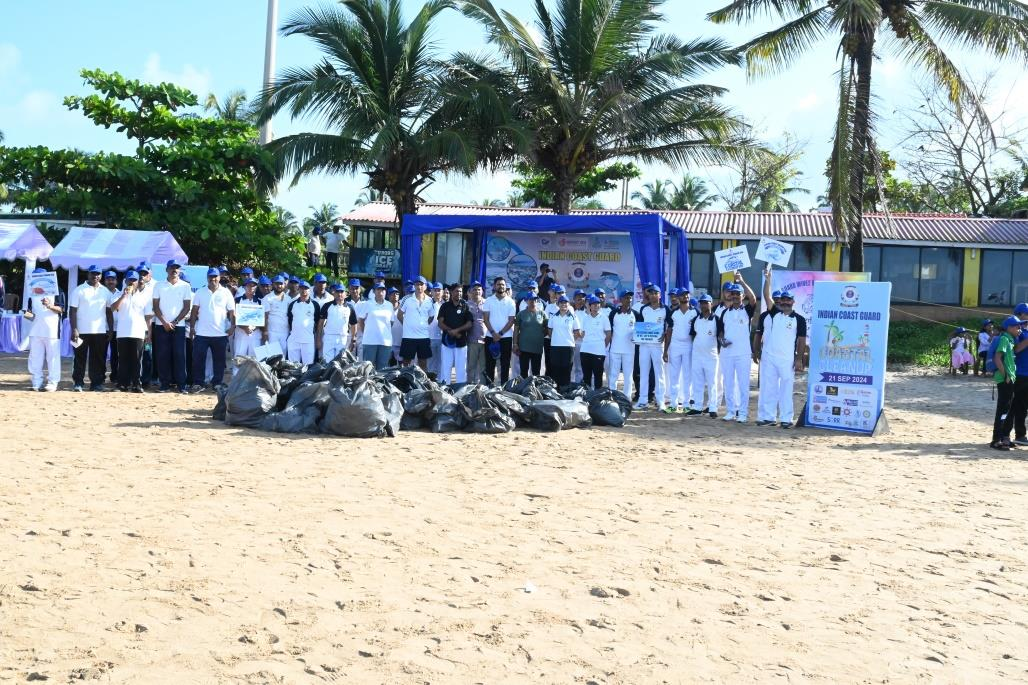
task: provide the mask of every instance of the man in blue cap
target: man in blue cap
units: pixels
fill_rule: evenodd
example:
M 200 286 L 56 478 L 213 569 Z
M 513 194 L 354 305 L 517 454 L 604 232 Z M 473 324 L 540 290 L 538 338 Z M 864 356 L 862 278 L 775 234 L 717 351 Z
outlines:
M 803 360 L 806 349 L 807 328 L 806 319 L 793 310 L 794 298 L 789 291 L 781 291 L 774 310 L 768 312 L 768 316 L 762 317 L 754 337 L 753 356 L 759 363 L 758 426 L 772 426 L 779 421 L 783 429 L 792 429 L 794 416 L 793 393 L 795 374 L 803 370 Z
M 301 279 L 295 275 L 290 275 L 287 280 L 287 286 L 286 293 L 290 302 L 294 301 L 299 295 L 299 286 Z
M 626 289 L 619 293 L 620 306 L 610 312 L 609 317 L 612 333 L 609 355 L 611 361 L 608 373 L 608 385 L 609 389 L 615 389 L 619 374 L 623 376 L 623 393 L 631 399 L 633 392 L 633 373 L 636 366 L 636 346 L 634 342 L 634 334 L 635 324 L 642 320 L 640 315 L 632 306 L 633 292 Z
M 186 323 L 192 304 L 193 294 L 191 285 L 180 278 L 181 266 L 176 259 L 171 259 L 166 263 L 166 280 L 155 285 L 152 308 L 156 323 L 153 330 L 154 346 L 161 392 L 170 391 L 170 385 L 173 381 L 181 393 L 188 392 L 186 361 Z
M 670 318 L 670 331 L 665 341 L 664 357 L 668 367 L 668 392 L 670 412 L 686 412 L 690 415 L 701 413 L 695 409 L 692 385 L 692 359 L 693 349 L 692 322 L 698 313 L 691 307 L 689 289 L 680 288 L 676 290 L 678 306 L 672 310 Z
M 386 274 L 381 271 L 376 271 L 373 277 L 373 282 L 372 286 L 365 295 L 365 299 L 369 301 L 374 300 L 374 290 L 380 284 L 384 286 L 386 285 Z
M 1014 394 L 1012 404 L 1012 409 L 1014 417 L 1013 424 L 1015 436 L 1013 443 L 1018 446 L 1028 446 L 1028 433 L 1026 433 L 1026 419 L 1028 419 L 1028 328 L 1028 303 L 1018 303 L 1014 309 L 1014 316 L 1021 322 L 1018 335 L 1015 339 L 1014 351 L 1015 355 L 1015 371 Z
M 256 357 L 256 348 L 261 344 L 263 336 L 261 328 L 257 326 L 246 326 L 236 325 L 232 344 L 233 356 Z M 261 299 L 256 292 L 258 281 L 251 276 L 245 278 L 242 284 L 242 292 L 235 298 L 235 305 L 238 313 L 240 305 L 260 307 L 263 314 L 263 307 Z M 238 368 L 233 367 L 233 376 Z
M 119 371 L 116 331 L 117 321 L 117 313 L 110 309 L 112 316 L 112 327 L 108 330 L 106 355 L 109 360 L 110 366 L 109 382 L 116 385 Z M 118 288 L 118 273 L 112 270 L 109 270 L 103 273 L 103 284 L 109 295 L 108 294 L 111 304 L 120 297 L 121 292 Z
M 311 285 L 305 280 L 299 283 L 299 295 L 296 300 L 292 301 L 287 308 L 287 317 L 289 325 L 288 359 L 306 365 L 314 363 L 316 359 L 316 330 L 320 308 L 310 298 Z
M 220 283 L 220 271 L 214 267 L 207 271 L 207 286 L 197 290 L 194 296 L 190 318 L 190 334 L 193 340 L 193 352 L 192 356 L 193 370 L 192 378 L 194 383 L 192 392 L 202 392 L 205 388 L 200 384 L 204 381 L 207 356 L 211 353 L 213 374 L 212 379 L 212 387 L 220 386 L 224 381 L 228 341 L 234 332 L 235 322 L 235 301 L 230 291 Z
M 352 276 L 348 281 L 346 291 L 346 299 L 350 306 L 354 311 L 358 320 L 363 316 L 363 306 L 370 302 L 375 300 L 373 291 L 369 293 L 367 298 L 364 297 L 362 285 L 360 279 Z M 363 359 L 363 330 L 361 326 L 357 326 L 354 331 L 352 342 L 353 348 L 358 359 Z M 382 284 L 384 289 L 384 278 Z
M 257 295 L 263 300 L 263 298 L 271 293 L 272 289 L 272 281 L 267 275 L 261 275 L 258 279 Z
M 140 276 L 135 270 L 129 270 L 125 275 L 123 290 L 119 298 L 111 304 L 111 309 L 117 312 L 117 339 L 119 354 L 119 375 L 117 383 L 118 389 L 124 392 L 142 393 L 143 389 L 140 374 L 144 344 L 151 339 L 152 301 L 152 293 L 148 290 L 137 290 Z
M 653 396 L 659 412 L 665 411 L 665 382 L 664 343 L 669 330 L 670 312 L 662 303 L 660 287 L 650 283 L 645 292 L 646 304 L 642 306 L 639 312 L 644 322 L 651 324 L 660 332 L 656 339 L 637 340 L 639 360 L 640 380 L 640 390 L 636 409 L 645 409 L 648 405 L 650 378 L 650 373 L 652 369 L 655 387 Z
M 109 307 L 112 301 L 110 292 L 100 283 L 102 270 L 98 265 L 92 265 L 88 268 L 86 281 L 71 292 L 69 299 L 69 321 L 71 328 L 71 340 L 74 346 L 73 379 L 73 391 L 83 392 L 87 360 L 90 379 L 90 391 L 102 391 L 106 367 L 106 350 L 108 339 L 108 332 L 114 330 L 112 313 Z
M 436 316 L 436 305 L 425 293 L 429 282 L 422 276 L 418 276 L 414 282 L 414 294 L 400 301 L 397 314 L 403 330 L 400 353 L 402 364 L 408 365 L 416 361 L 421 368 L 427 371 L 427 365 L 432 353 L 429 337 L 429 326 Z
M 310 295 L 310 299 L 320 308 L 334 300 L 334 295 L 328 292 L 328 279 L 323 273 L 316 273 L 313 278 L 313 286 Z
M 346 288 L 341 284 L 337 284 L 332 287 L 334 300 L 320 308 L 319 314 L 317 348 L 320 352 L 321 358 L 326 362 L 332 361 L 341 353 L 345 351 L 354 352 L 354 334 L 358 320 L 355 308 L 358 303 L 346 300 Z
M 693 339 L 692 355 L 692 391 L 697 407 L 703 407 L 704 390 L 707 394 L 707 410 L 711 418 L 716 418 L 720 402 L 719 369 L 719 348 L 723 333 L 721 320 L 713 314 L 713 298 L 708 294 L 703 294 L 698 299 L 698 314 L 692 321 L 690 334 Z
M 395 306 L 386 298 L 387 292 L 384 283 L 377 283 L 373 290 L 373 300 L 363 301 L 357 311 L 357 315 L 362 341 L 361 357 L 363 361 L 371 362 L 376 370 L 388 367 L 394 345 L 393 323 L 395 319 Z M 393 294 L 399 294 L 395 288 L 390 288 Z
M 735 272 L 735 282 L 727 286 L 726 308 L 720 316 L 723 333 L 721 344 L 720 360 L 724 397 L 727 410 L 724 420 L 746 423 L 748 419 L 750 376 L 752 361 L 751 321 L 756 309 L 756 297 L 739 272 Z
M 148 335 L 143 347 L 140 376 L 142 388 L 148 388 L 155 380 L 156 370 L 154 362 L 155 357 L 153 347 L 154 340 L 152 326 L 152 315 L 148 321 Z M 150 264 L 144 261 L 135 268 L 139 278 L 137 286 L 137 293 L 144 294 L 152 299 L 156 288 L 156 282 L 153 278 Z
M 472 325 L 467 334 L 467 377 L 469 382 L 476 383 L 482 382 L 485 366 L 485 331 L 482 307 L 484 306 L 483 288 L 481 282 L 473 279 L 469 284 L 468 290 L 467 305 L 471 318 Z
M 29 296 L 25 304 L 24 317 L 30 322 L 28 367 L 33 389 L 39 391 L 56 391 L 60 380 L 61 372 L 60 343 L 60 324 L 64 309 L 62 296 L 58 293 L 56 298 L 45 296 Z M 38 267 L 33 270 L 32 275 L 49 273 L 45 268 Z M 44 362 L 46 369 L 44 376 Z
M 261 299 L 265 314 L 265 325 L 262 331 L 262 344 L 268 344 L 272 342 L 278 344 L 284 356 L 288 348 L 289 326 L 287 312 L 290 301 L 285 291 L 286 278 L 281 275 L 272 278 L 272 292 Z

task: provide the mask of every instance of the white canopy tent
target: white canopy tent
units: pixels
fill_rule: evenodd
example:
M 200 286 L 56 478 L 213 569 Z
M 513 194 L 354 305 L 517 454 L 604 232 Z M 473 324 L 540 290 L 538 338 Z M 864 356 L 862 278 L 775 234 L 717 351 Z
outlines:
M 48 259 L 55 250 L 40 232 L 34 221 L 10 221 L 0 222 L 0 259 L 11 261 L 21 259 L 25 261 L 25 286 L 22 292 L 28 292 L 28 276 L 34 268 L 37 262 Z
M 122 271 L 136 266 L 143 262 L 147 262 L 157 269 L 171 259 L 179 260 L 183 264 L 188 263 L 188 257 L 170 232 L 95 228 L 79 226 L 74 226 L 53 250 L 49 260 L 54 266 L 69 270 L 69 293 L 77 284 L 79 270 L 94 265 L 104 269 L 110 268 Z

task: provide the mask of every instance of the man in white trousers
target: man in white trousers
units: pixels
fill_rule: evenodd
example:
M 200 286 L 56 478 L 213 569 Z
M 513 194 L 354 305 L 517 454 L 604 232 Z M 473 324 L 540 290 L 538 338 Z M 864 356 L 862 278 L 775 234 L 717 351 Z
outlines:
M 648 406 L 649 386 L 649 374 L 652 367 L 655 383 L 654 396 L 658 411 L 664 412 L 665 408 L 664 398 L 665 390 L 664 342 L 668 333 L 670 313 L 660 300 L 660 287 L 650 283 L 645 292 L 647 303 L 640 308 L 639 314 L 644 322 L 656 325 L 661 331 L 660 336 L 654 340 L 637 341 L 640 372 L 640 391 L 636 409 L 644 409 Z
M 692 334 L 692 322 L 698 313 L 690 305 L 690 294 L 687 288 L 676 290 L 679 306 L 672 311 L 670 321 L 670 332 L 665 341 L 664 358 L 669 365 L 668 369 L 669 387 L 669 413 L 685 412 L 692 416 L 700 413 L 694 406 L 691 365 L 693 341 Z
M 463 286 L 459 283 L 454 283 L 449 286 L 449 299 L 440 305 L 437 319 L 441 334 L 439 373 L 437 379 L 441 383 L 450 384 L 452 373 L 456 383 L 466 383 L 468 379 L 468 350 L 469 334 L 473 325 L 473 316 L 463 296 Z
M 760 384 L 758 396 L 758 426 L 773 426 L 779 421 L 782 429 L 791 429 L 794 424 L 793 392 L 795 373 L 802 371 L 807 332 L 806 319 L 793 311 L 794 297 L 787 291 L 782 291 L 774 313 L 762 318 L 761 328 L 758 328 L 754 350 L 754 360 L 759 362 Z
M 642 320 L 640 315 L 632 308 L 632 290 L 623 290 L 619 293 L 620 299 L 620 307 L 611 310 L 609 315 L 611 324 L 612 336 L 610 347 L 607 355 L 610 360 L 610 368 L 608 374 L 608 385 L 609 389 L 615 389 L 619 374 L 623 375 L 623 393 L 631 399 L 633 386 L 633 371 L 635 362 L 636 346 L 633 341 L 635 323 Z
M 355 348 L 354 339 L 354 334 L 358 320 L 356 309 L 358 303 L 346 299 L 347 291 L 340 283 L 331 287 L 334 300 L 320 307 L 318 326 L 318 342 L 317 346 L 324 362 L 329 363 L 342 352 L 348 350 L 353 352 Z
M 316 326 L 318 318 L 319 307 L 310 299 L 311 287 L 307 281 L 300 281 L 299 286 L 299 294 L 296 300 L 290 303 L 287 309 L 287 319 L 289 324 L 288 359 L 306 365 L 314 363 L 316 358 Z
M 736 272 L 736 282 L 727 286 L 727 306 L 720 316 L 722 332 L 720 363 L 727 412 L 722 420 L 746 423 L 748 419 L 750 373 L 752 355 L 750 325 L 755 310 L 756 300 L 755 294 L 743 280 L 741 274 Z
M 441 376 L 441 364 L 442 332 L 438 324 L 439 310 L 443 302 L 443 284 L 439 282 L 432 282 L 429 287 L 428 293 L 434 308 L 433 318 L 428 327 L 430 348 L 433 356 L 428 360 L 427 372 L 434 373 L 437 377 Z
M 274 341 L 280 346 L 283 356 L 287 353 L 288 346 L 289 328 L 287 313 L 288 307 L 291 301 L 286 291 L 286 277 L 279 275 L 272 278 L 272 292 L 262 299 L 262 305 L 265 311 L 265 325 L 262 331 L 262 341 L 264 345 Z
M 234 334 L 233 347 L 233 356 L 256 357 L 256 347 L 261 344 L 262 334 L 258 327 L 250 326 L 236 326 Z M 249 277 L 243 282 L 243 292 L 235 298 L 238 313 L 238 304 L 242 304 L 262 306 L 261 298 L 256 293 L 258 282 L 255 278 Z M 233 367 L 233 376 L 239 368 Z
M 713 299 L 708 293 L 699 298 L 697 316 L 691 321 L 692 353 L 691 369 L 692 375 L 692 392 L 698 406 L 703 407 L 704 389 L 707 394 L 707 410 L 711 418 L 716 418 L 720 401 L 719 386 L 719 342 L 722 337 L 721 321 L 712 311 Z
M 60 342 L 59 333 L 63 308 L 51 297 L 29 297 L 25 310 L 25 318 L 30 322 L 28 368 L 31 376 L 32 388 L 37 391 L 56 391 L 61 375 Z M 47 273 L 46 269 L 39 267 L 34 270 L 32 274 Z M 46 369 L 44 376 L 44 362 Z

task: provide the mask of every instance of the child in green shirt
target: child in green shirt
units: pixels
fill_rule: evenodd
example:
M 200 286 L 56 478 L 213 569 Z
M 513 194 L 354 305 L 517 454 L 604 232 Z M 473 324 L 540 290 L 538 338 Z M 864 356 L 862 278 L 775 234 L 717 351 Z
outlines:
M 1014 394 L 1014 383 L 1016 374 L 1014 344 L 1022 323 L 1018 318 L 1010 316 L 1003 323 L 1001 336 L 995 352 L 994 360 L 997 370 L 993 376 L 997 386 L 997 403 L 991 447 L 998 450 L 1010 450 L 1013 446 L 1010 440 L 1010 435 L 1013 425 L 1012 403 Z

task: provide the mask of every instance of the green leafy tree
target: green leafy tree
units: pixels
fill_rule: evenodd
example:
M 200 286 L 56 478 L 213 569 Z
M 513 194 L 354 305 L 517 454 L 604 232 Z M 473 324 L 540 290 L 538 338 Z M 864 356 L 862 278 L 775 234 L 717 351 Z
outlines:
M 248 98 L 244 90 L 239 89 L 228 92 L 220 101 L 213 92 L 208 94 L 204 102 L 205 111 L 211 112 L 218 117 L 226 120 L 241 121 L 252 123 L 255 119 L 255 111 L 248 103 Z
M 338 207 L 333 203 L 323 203 L 318 206 L 310 206 L 311 214 L 310 216 L 311 226 L 323 231 L 332 226 L 339 215 Z
M 821 39 L 837 40 L 839 59 L 839 102 L 830 177 L 830 196 L 837 233 L 850 245 L 849 271 L 863 271 L 863 223 L 865 177 L 875 169 L 875 151 L 873 141 L 872 76 L 875 57 L 889 50 L 914 68 L 928 73 L 954 104 L 967 94 L 973 93 L 939 41 L 967 47 L 989 56 L 1022 60 L 1028 59 L 1028 4 L 1015 0 L 736 0 L 707 16 L 716 23 L 745 23 L 769 14 L 785 22 L 781 26 L 764 33 L 740 47 L 750 77 L 772 74 L 787 68 Z M 989 120 L 978 103 L 973 110 L 982 121 Z
M 796 212 L 800 209 L 792 197 L 809 192 L 796 184 L 803 173 L 796 166 L 803 152 L 795 141 L 790 140 L 777 150 L 767 149 L 748 151 L 731 167 L 737 179 L 736 185 L 720 195 L 730 211 L 753 212 Z
M 262 95 L 258 119 L 261 123 L 283 110 L 293 118 L 312 118 L 327 125 L 331 132 L 304 132 L 278 138 L 267 147 L 275 155 L 280 175 L 291 174 L 294 182 L 311 173 L 367 174 L 369 189 L 389 196 L 399 217 L 416 212 L 420 191 L 440 173 L 472 174 L 478 163 L 477 124 L 468 124 L 469 111 L 476 111 L 471 98 L 474 88 L 455 93 L 441 85 L 445 71 L 429 38 L 432 22 L 449 3 L 439 0 L 428 0 L 408 24 L 403 21 L 400 0 L 341 0 L 338 7 L 305 8 L 292 15 L 281 29 L 286 36 L 306 36 L 322 51 L 321 59 L 313 66 L 291 68 L 282 72 Z
M 640 202 L 644 209 L 653 210 L 666 210 L 672 208 L 672 200 L 674 191 L 674 187 L 671 182 L 666 180 L 662 181 L 658 179 L 643 185 L 643 190 L 633 192 L 631 198 Z
M 685 173 L 679 183 L 672 183 L 673 191 L 671 199 L 671 209 L 694 211 L 701 211 L 710 207 L 717 200 L 716 196 L 708 193 L 706 181 Z
M 683 41 L 671 35 L 659 34 L 661 0 L 555 0 L 552 12 L 543 0 L 534 0 L 536 33 L 511 12 L 497 10 L 490 0 L 458 0 L 463 13 L 484 25 L 489 43 L 498 49 L 502 61 L 459 53 L 452 61 L 452 70 L 472 75 L 477 83 L 491 86 L 511 119 L 509 153 L 552 177 L 553 208 L 561 215 L 569 212 L 582 176 L 616 159 L 681 166 L 722 163 L 750 144 L 746 125 L 718 101 L 724 89 L 694 82 L 702 74 L 737 61 L 737 53 L 721 40 Z M 515 138 L 518 131 L 531 132 L 523 145 Z
M 521 206 L 528 204 L 539 207 L 554 208 L 556 204 L 557 181 L 550 172 L 523 162 L 519 162 L 514 166 L 517 174 L 511 185 L 517 189 L 519 202 L 510 206 Z M 604 166 L 593 168 L 577 177 L 572 194 L 572 206 L 576 202 L 589 199 L 601 193 L 616 189 L 620 181 L 639 177 L 641 173 L 634 163 L 615 162 Z
M 96 94 L 64 99 L 69 110 L 79 110 L 99 127 L 112 128 L 136 143 L 135 155 L 50 149 L 44 147 L 0 148 L 0 182 L 13 188 L 10 199 L 16 209 L 44 211 L 63 218 L 92 219 L 111 227 L 171 231 L 194 263 L 247 263 L 264 268 L 296 268 L 301 262 L 301 240 L 282 231 L 272 206 L 259 194 L 254 178 L 271 166 L 270 156 L 256 144 L 254 129 L 249 123 L 190 115 L 189 109 L 198 106 L 196 95 L 171 83 L 147 84 L 98 70 L 84 70 L 81 75 Z

